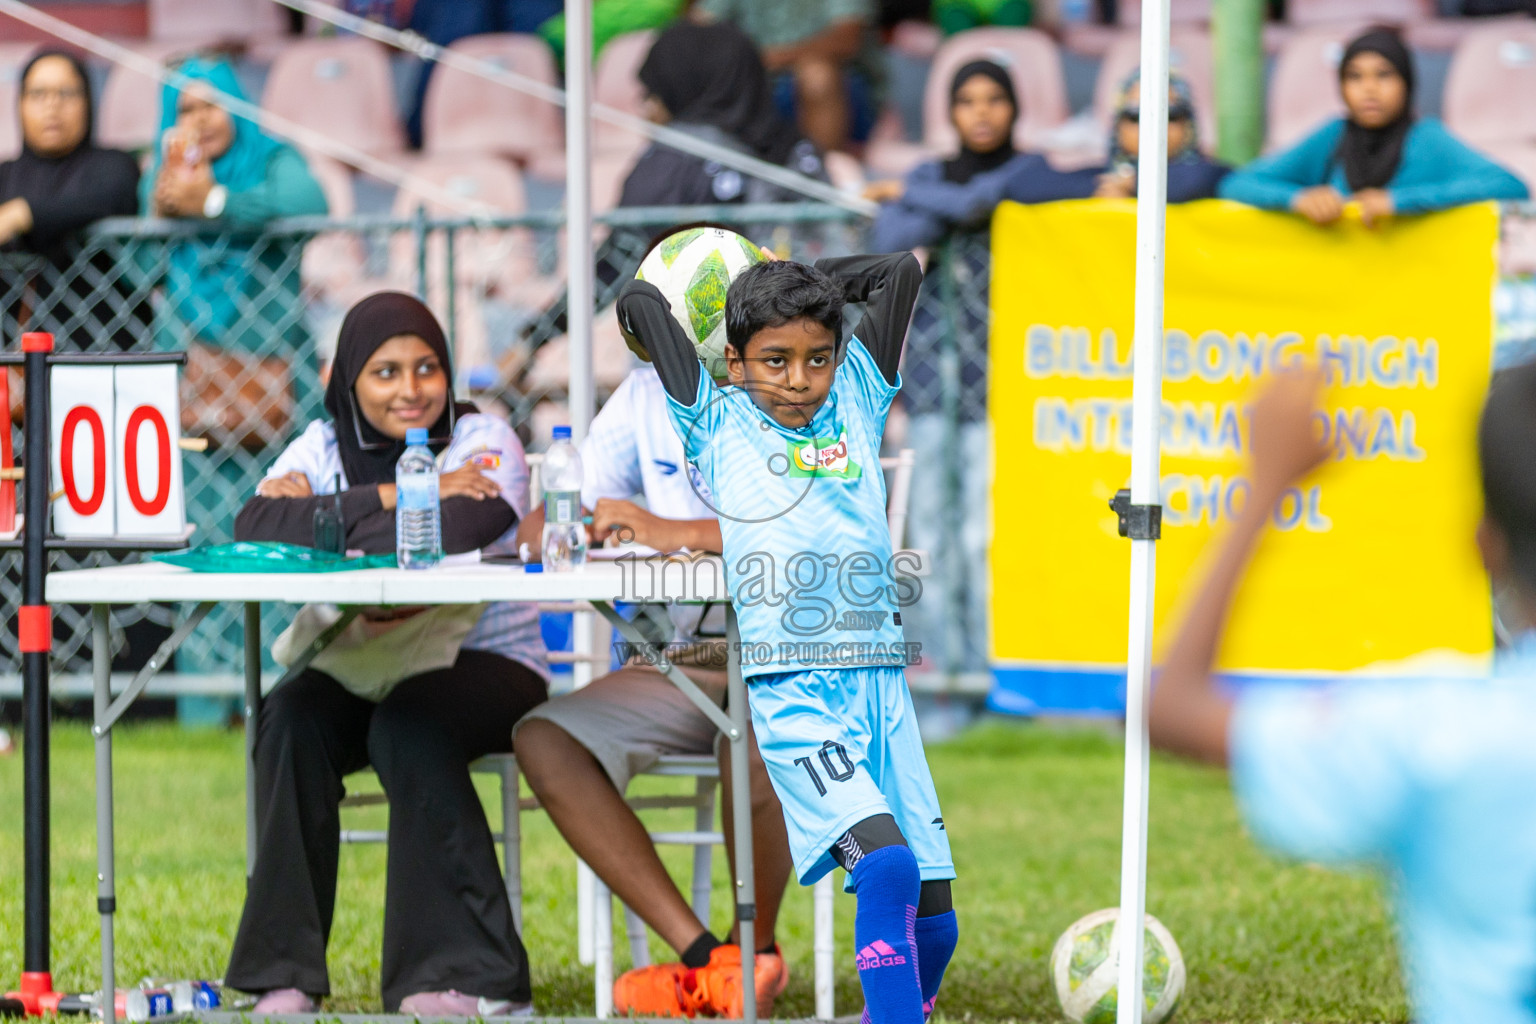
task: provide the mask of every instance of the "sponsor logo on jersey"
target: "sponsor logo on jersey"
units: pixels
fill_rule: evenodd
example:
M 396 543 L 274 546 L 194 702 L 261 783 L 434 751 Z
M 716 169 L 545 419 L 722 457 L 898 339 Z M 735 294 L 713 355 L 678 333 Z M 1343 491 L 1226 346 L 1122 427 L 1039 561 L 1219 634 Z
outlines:
M 501 450 L 488 447 L 483 447 L 471 453 L 467 462 L 485 470 L 495 470 L 501 466 Z
M 791 477 L 802 478 L 812 476 L 839 479 L 846 482 L 859 479 L 862 474 L 861 467 L 850 458 L 846 427 L 839 426 L 836 436 L 818 437 L 808 442 L 789 442 L 788 449 Z
M 908 959 L 883 940 L 877 939 L 859 951 L 856 957 L 857 970 L 867 970 L 883 967 L 905 965 Z

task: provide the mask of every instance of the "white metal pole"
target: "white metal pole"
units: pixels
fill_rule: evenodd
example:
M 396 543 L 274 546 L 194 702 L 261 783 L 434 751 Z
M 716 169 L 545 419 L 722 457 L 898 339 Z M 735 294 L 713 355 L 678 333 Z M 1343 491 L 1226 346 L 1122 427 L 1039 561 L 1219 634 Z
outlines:
M 591 60 L 592 50 L 591 5 L 589 0 L 567 0 L 565 5 L 566 23 L 565 55 L 566 77 L 566 213 L 568 298 L 569 414 L 574 440 L 578 443 L 584 438 L 595 410 L 592 352 L 592 333 L 594 294 L 594 254 L 592 236 L 591 181 Z
M 1131 505 L 1160 505 L 1160 469 L 1159 464 L 1167 166 L 1167 127 L 1170 23 L 1169 0 L 1142 0 L 1135 296 Z M 1142 996 L 1148 796 L 1148 746 L 1147 702 L 1150 686 L 1156 562 L 1156 539 L 1132 539 L 1130 580 L 1125 772 L 1123 818 L 1117 1024 L 1141 1024 L 1144 1006 Z

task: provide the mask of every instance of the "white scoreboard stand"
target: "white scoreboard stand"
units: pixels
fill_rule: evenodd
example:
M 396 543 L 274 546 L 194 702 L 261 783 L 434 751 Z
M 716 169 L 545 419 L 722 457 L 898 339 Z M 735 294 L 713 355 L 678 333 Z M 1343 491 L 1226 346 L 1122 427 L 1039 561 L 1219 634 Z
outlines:
M 50 430 L 53 491 L 53 531 L 60 539 L 184 539 L 187 535 L 181 453 L 178 366 L 171 362 L 114 365 L 60 364 L 50 368 Z

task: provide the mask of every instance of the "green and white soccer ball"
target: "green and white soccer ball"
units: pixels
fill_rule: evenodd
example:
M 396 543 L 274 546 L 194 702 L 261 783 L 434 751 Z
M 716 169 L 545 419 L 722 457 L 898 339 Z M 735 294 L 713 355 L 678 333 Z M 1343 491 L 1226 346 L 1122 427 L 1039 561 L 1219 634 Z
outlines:
M 1111 1024 L 1116 1020 L 1119 959 L 1119 908 L 1109 908 L 1090 913 L 1070 926 L 1058 939 L 1051 954 L 1050 966 L 1055 989 L 1065 1015 L 1072 1021 L 1088 1024 Z M 1183 957 L 1170 931 L 1150 913 L 1145 918 L 1145 944 L 1143 962 L 1144 1023 L 1160 1024 L 1173 1016 L 1183 991 L 1186 977 Z
M 727 290 L 737 274 L 754 264 L 766 261 L 764 255 L 751 241 L 733 231 L 712 227 L 693 227 L 671 234 L 654 246 L 644 259 L 636 277 L 655 285 L 668 301 L 673 314 L 696 349 L 709 374 L 719 381 L 726 377 L 725 351 L 726 337 L 724 310 Z

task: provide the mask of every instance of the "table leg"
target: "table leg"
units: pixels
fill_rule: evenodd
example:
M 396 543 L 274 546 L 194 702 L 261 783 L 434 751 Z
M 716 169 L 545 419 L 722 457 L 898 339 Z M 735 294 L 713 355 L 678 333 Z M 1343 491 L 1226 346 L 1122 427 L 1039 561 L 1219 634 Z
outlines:
M 101 959 L 101 1002 L 98 1009 L 104 1020 L 112 1020 L 114 1014 L 115 974 L 114 935 L 115 891 L 112 752 L 111 728 L 107 718 L 111 702 L 110 684 L 111 650 L 109 611 L 107 605 L 93 605 L 92 610 L 92 638 L 95 724 L 94 733 L 97 800 L 96 807 L 98 877 L 98 910 L 100 917 Z
M 244 607 L 244 695 L 243 708 L 245 743 L 247 884 L 254 871 L 257 846 L 255 749 L 261 694 L 260 604 L 256 602 L 247 602 Z
M 735 857 L 735 904 L 742 960 L 744 997 L 744 1024 L 757 1024 L 757 1009 L 755 974 L 755 867 L 753 855 L 751 784 L 749 769 L 747 692 L 741 670 L 739 633 L 733 606 L 727 606 L 728 660 L 728 710 L 734 727 L 730 736 Z

